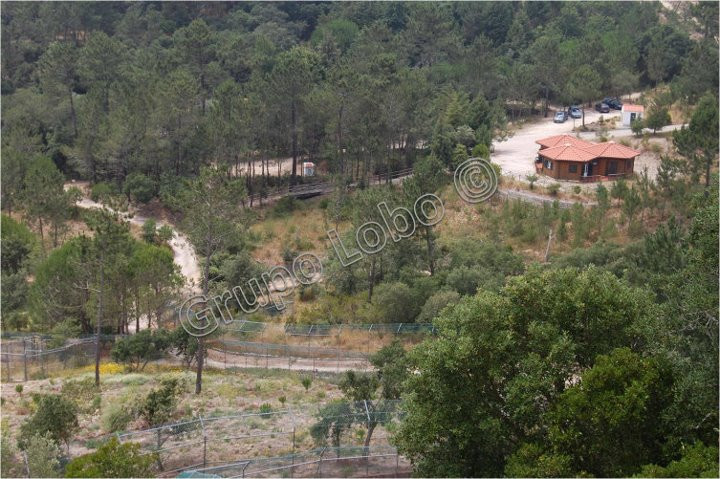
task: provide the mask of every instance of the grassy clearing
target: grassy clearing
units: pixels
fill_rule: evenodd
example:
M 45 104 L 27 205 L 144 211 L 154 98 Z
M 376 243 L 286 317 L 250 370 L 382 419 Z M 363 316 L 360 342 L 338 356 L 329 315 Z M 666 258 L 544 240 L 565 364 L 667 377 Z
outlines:
M 331 401 L 342 396 L 332 376 L 314 378 L 307 392 L 301 382 L 304 374 L 290 371 L 260 370 L 225 371 L 208 369 L 204 377 L 202 395 L 195 395 L 191 388 L 194 383 L 194 373 L 180 368 L 152 364 L 142 373 L 125 374 L 121 365 L 106 362 L 103 366 L 100 392 L 95 389 L 93 383 L 93 373 L 86 368 L 69 369 L 60 377 L 23 383 L 22 392 L 17 392 L 13 386 L 4 383 L 1 394 L 3 404 L 2 413 L 3 424 L 7 424 L 13 441 L 17 439 L 20 426 L 33 411 L 32 394 L 42 394 L 68 392 L 68 383 L 77 384 L 70 396 L 77 401 L 82 412 L 79 416 L 80 428 L 74 437 L 70 450 L 72 455 L 81 454 L 94 448 L 105 435 L 115 431 L 136 430 L 148 427 L 142 420 L 130 414 L 125 418 L 120 417 L 122 412 L 127 412 L 139 406 L 149 391 L 158 386 L 163 378 L 174 377 L 185 381 L 186 388 L 179 400 L 173 420 L 187 419 L 201 415 L 205 417 L 253 412 L 263 409 L 278 410 L 289 407 L 302 411 L 308 403 Z

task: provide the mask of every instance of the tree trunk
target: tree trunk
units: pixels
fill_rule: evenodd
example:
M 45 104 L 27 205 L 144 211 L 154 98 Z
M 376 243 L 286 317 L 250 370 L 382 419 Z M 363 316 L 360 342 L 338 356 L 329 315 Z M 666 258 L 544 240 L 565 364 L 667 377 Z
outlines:
M 297 136 L 296 113 L 296 105 L 294 100 L 291 104 L 291 123 L 292 133 L 291 131 L 292 139 L 292 169 L 291 184 L 295 184 L 296 180 L 297 170 Z
M 431 227 L 425 227 L 426 239 L 428 258 L 429 268 L 431 276 L 434 274 L 434 247 L 431 234 Z
M 375 266 L 376 262 L 375 257 L 371 257 L 371 264 L 369 276 L 368 302 L 371 302 L 372 297 L 373 293 L 375 278 Z
M 77 122 L 72 91 L 72 87 L 69 90 L 69 96 L 71 112 L 72 123 L 73 125 L 74 137 L 77 137 L 78 134 L 77 129 Z
M 104 251 L 101 250 L 100 265 L 100 284 L 98 296 L 98 308 L 96 332 L 95 357 L 95 385 L 99 387 L 100 383 L 100 346 L 101 324 L 103 313 L 103 303 L 104 281 Z
M 195 391 L 196 394 L 200 394 L 202 390 L 202 375 L 204 363 L 204 338 L 198 338 L 197 361 L 197 367 Z M 207 296 L 209 289 L 209 273 L 210 261 L 212 253 L 209 248 L 206 254 L 203 276 L 203 283 L 202 287 L 203 295 Z
M 364 445 L 365 449 L 369 447 L 373 432 L 377 425 L 376 421 L 371 423 L 369 424 L 368 431 L 365 440 Z

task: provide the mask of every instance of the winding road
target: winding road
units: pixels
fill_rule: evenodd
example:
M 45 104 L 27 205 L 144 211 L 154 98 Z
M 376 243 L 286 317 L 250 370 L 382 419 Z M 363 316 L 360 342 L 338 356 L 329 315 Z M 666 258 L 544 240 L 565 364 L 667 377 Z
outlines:
M 169 243 L 174 255 L 174 261 L 178 266 L 182 275 L 186 278 L 188 288 L 195 291 L 200 283 L 202 272 L 194 249 L 188 238 L 184 235 L 176 230 L 171 224 L 161 220 L 156 220 L 157 227 L 168 226 L 173 230 L 173 236 Z M 123 219 L 128 222 L 142 227 L 149 218 L 139 215 L 133 215 L 126 213 L 118 212 L 107 206 L 87 198 L 83 198 L 76 203 L 78 207 L 86 209 L 103 209 L 112 213 L 116 213 Z M 75 186 L 71 184 L 67 186 Z

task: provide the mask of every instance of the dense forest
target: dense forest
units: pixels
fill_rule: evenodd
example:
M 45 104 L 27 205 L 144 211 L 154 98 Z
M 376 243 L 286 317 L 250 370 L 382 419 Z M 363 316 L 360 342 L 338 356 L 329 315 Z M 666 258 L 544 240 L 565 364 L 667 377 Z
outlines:
M 171 244 L 182 231 L 198 256 L 197 288 L 207 296 L 245 283 L 273 266 L 259 254 L 270 248 L 289 266 L 301 251 L 314 251 L 324 259 L 324 281 L 298 287 L 291 312 L 259 311 L 252 320 L 303 323 L 432 323 L 436 333 L 415 347 L 394 342 L 373 355 L 374 372 L 349 372 L 339 383 L 345 397 L 357 401 L 403 400 L 406 412 L 389 440 L 422 477 L 563 477 L 718 477 L 718 3 L 592 2 L 206 2 L 10 2 L 2 5 L 2 334 L 44 333 L 58 341 L 92 334 L 123 335 L 112 356 L 135 370 L 155 358 L 148 350 L 175 348 L 197 372 L 195 393 L 202 393 L 204 346 L 177 328 L 165 338 L 187 282 L 173 259 Z M 683 129 L 636 140 L 652 151 L 651 139 L 659 141 L 656 176 L 637 171 L 635 177 L 576 190 L 572 206 L 562 208 L 554 189 L 539 203 L 499 198 L 473 207 L 458 200 L 447 172 L 471 156 L 492 160 L 493 148 L 528 122 L 544 119 L 555 109 L 642 92 L 651 111 L 682 112 Z M 325 232 L 335 227 L 345 244 L 352 244 L 362 224 L 385 221 L 377 204 L 411 207 L 423 193 L 436 193 L 446 204 L 445 223 L 424 227 L 347 267 L 334 254 Z M 249 197 L 308 180 L 300 175 L 303 161 L 316 162 L 319 176 L 337 187 L 318 201 L 283 198 L 264 208 L 251 208 Z M 349 436 L 352 425 L 333 421 L 331 401 L 316 440 Z M 369 187 L 372 178 L 411 167 L 415 174 L 401 182 Z M 78 206 L 81 199 L 111 206 L 113 211 L 95 211 Z M 24 429 L 44 431 L 40 419 Z M 139 227 L 132 213 L 148 214 Z M 177 407 L 162 420 L 182 417 Z
M 431 143 L 443 161 L 449 162 L 455 143 L 489 145 L 493 137 L 500 136 L 507 120 L 554 103 L 588 102 L 607 94 L 620 95 L 671 81 L 673 97 L 693 103 L 705 90 L 717 91 L 717 78 L 711 66 L 717 64 L 717 4 L 680 5 L 676 11 L 662 9 L 658 3 L 382 3 L 165 3 L 7 3 L 3 10 L 3 139 L 6 161 L 2 195 L 9 208 L 22 185 L 23 169 L 16 157 L 41 154 L 50 157 L 65 175 L 160 193 L 173 188 L 179 177 L 197 174 L 202 164 L 238 165 L 251 159 L 263 160 L 253 174 L 268 175 L 274 157 L 309 158 L 324 162 L 328 171 L 357 177 L 410 165 L 416 149 Z

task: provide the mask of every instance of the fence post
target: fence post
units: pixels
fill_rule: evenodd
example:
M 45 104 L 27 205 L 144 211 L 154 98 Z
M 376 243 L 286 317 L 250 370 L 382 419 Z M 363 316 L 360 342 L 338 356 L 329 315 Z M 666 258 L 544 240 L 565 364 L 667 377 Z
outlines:
M 23 357 L 24 377 L 24 381 L 27 382 L 28 380 L 27 363 L 27 359 L 26 342 L 24 338 L 23 339 Z
M 294 477 L 294 460 L 296 444 L 296 440 L 295 431 L 296 433 L 295 425 L 293 425 L 292 438 L 292 459 L 290 473 L 290 478 Z M 294 422 L 294 417 L 293 420 Z
M 204 422 L 201 415 L 198 415 L 200 422 L 202 430 L 203 438 L 203 467 L 206 467 L 207 463 L 206 457 L 207 447 L 207 435 L 205 427 Z

